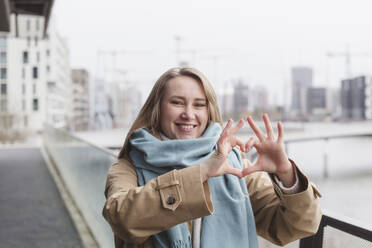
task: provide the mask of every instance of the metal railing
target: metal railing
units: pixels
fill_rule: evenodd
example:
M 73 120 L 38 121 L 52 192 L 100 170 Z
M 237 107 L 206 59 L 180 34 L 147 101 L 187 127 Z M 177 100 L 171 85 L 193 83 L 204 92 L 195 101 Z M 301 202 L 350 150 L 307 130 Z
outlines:
M 347 247 L 347 239 L 350 239 L 350 235 L 360 239 L 365 244 L 366 242 L 370 244 L 366 247 L 372 247 L 372 227 L 368 227 L 363 224 L 358 223 L 354 220 L 349 219 L 332 214 L 327 211 L 327 212 L 323 214 L 321 222 L 318 230 L 316 234 L 314 235 L 300 240 L 300 248 L 323 248 L 327 238 L 325 238 L 325 230 L 327 227 L 331 227 L 334 229 L 336 229 L 342 233 L 346 234 L 344 238 L 339 232 L 335 238 L 338 242 L 344 244 L 341 246 L 327 242 L 331 244 L 325 247 Z M 352 247 L 358 247 L 355 241 Z
M 328 149 L 329 141 L 332 139 L 341 139 L 350 138 L 367 137 L 371 137 L 372 133 L 368 132 L 353 132 L 355 133 L 340 134 L 316 135 L 307 137 L 295 138 L 288 139 L 284 141 L 285 148 L 287 155 L 288 153 L 288 145 L 291 144 L 298 142 L 305 142 L 321 140 L 323 141 L 325 146 L 323 152 L 323 178 L 325 179 L 329 177 L 329 153 L 327 147 Z

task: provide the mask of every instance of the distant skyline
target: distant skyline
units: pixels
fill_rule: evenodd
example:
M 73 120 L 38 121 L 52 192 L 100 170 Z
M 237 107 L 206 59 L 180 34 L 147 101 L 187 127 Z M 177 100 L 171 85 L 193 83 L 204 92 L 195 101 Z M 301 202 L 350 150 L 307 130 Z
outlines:
M 70 46 L 71 66 L 87 68 L 95 78 L 97 68 L 97 50 L 114 50 L 129 51 L 117 59 L 117 67 L 126 72 L 127 78 L 143 84 L 143 88 L 148 90 L 160 74 L 169 68 L 176 66 L 177 48 L 176 35 L 181 37 L 179 44 L 181 50 L 187 50 L 181 57 L 189 58 L 194 66 L 202 71 L 217 88 L 234 79 L 240 79 L 252 86 L 261 84 L 269 88 L 271 103 L 275 97 L 278 103 L 282 103 L 285 89 L 287 93 L 287 105 L 289 103 L 291 79 L 290 72 L 292 66 L 306 66 L 314 69 L 314 86 L 324 86 L 339 87 L 341 78 L 346 74 L 345 57 L 326 58 L 327 52 L 345 52 L 348 43 L 351 53 L 367 52 L 372 54 L 372 17 L 370 11 L 372 4 L 368 1 L 324 1 L 318 0 L 308 1 L 270 0 L 247 3 L 246 1 L 214 1 L 210 0 L 196 1 L 167 0 L 163 1 L 105 1 L 92 0 L 86 1 L 56 0 L 53 11 L 54 20 L 60 33 L 67 38 Z M 372 56 L 363 58 L 357 57 L 351 59 L 352 72 L 355 76 L 363 73 L 372 74 Z M 190 53 L 189 50 L 196 50 L 196 53 Z

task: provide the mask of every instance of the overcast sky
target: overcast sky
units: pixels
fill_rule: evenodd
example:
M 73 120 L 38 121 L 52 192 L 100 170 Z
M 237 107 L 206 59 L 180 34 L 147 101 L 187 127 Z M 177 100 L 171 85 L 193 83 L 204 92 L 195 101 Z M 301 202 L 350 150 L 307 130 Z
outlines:
M 109 50 L 126 51 L 118 56 L 116 64 L 118 68 L 127 72 L 125 77 L 149 86 L 167 69 L 176 65 L 177 51 L 176 35 L 181 37 L 180 43 L 181 57 L 206 74 L 216 88 L 231 84 L 232 80 L 241 79 L 253 86 L 262 84 L 269 88 L 272 99 L 282 102 L 285 89 L 290 87 L 290 68 L 294 66 L 308 66 L 314 69 L 314 85 L 336 87 L 340 85 L 339 81 L 346 73 L 344 57 L 326 58 L 326 52 L 344 52 L 348 43 L 351 53 L 372 53 L 372 26 L 371 1 L 319 0 L 306 1 L 296 0 L 262 0 L 258 1 L 218 0 L 195 0 L 183 1 L 177 0 L 137 1 L 101 0 L 56 0 L 53 11 L 56 25 L 61 35 L 67 37 L 70 48 L 72 67 L 86 67 L 95 76 L 98 68 L 103 68 L 103 60 L 98 63 L 97 50 Z M 372 74 L 372 57 L 353 56 L 352 61 L 352 71 L 355 76 L 364 73 Z M 111 60 L 105 62 L 107 67 Z

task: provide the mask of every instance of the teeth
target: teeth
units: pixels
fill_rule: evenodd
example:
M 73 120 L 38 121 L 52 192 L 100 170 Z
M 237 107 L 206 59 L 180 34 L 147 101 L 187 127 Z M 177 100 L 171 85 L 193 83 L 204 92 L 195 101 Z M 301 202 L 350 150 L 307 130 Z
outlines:
M 181 125 L 180 127 L 184 129 L 192 129 L 193 127 L 193 125 Z

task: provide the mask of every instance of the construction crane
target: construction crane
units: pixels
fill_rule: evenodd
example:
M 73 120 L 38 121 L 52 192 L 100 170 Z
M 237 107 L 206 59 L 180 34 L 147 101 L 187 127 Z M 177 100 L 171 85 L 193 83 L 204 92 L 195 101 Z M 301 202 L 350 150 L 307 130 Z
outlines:
M 123 118 L 122 113 L 123 105 L 118 103 L 124 96 L 120 95 L 118 90 L 122 87 L 128 87 L 128 81 L 124 80 L 129 71 L 117 67 L 117 61 L 118 57 L 128 57 L 129 54 L 148 54 L 152 51 L 136 50 L 97 50 L 97 65 L 95 83 L 95 101 L 98 106 L 95 106 L 96 113 L 95 114 L 95 122 L 97 122 L 99 127 L 108 128 L 119 126 L 121 125 L 120 118 Z
M 368 52 L 364 52 L 356 53 L 355 52 L 351 53 L 350 50 L 349 45 L 347 45 L 346 48 L 345 52 L 327 52 L 326 56 L 329 58 L 344 57 L 345 59 L 345 75 L 348 79 L 349 78 L 352 76 L 351 61 L 351 57 L 358 57 L 363 58 L 372 57 L 372 53 Z

